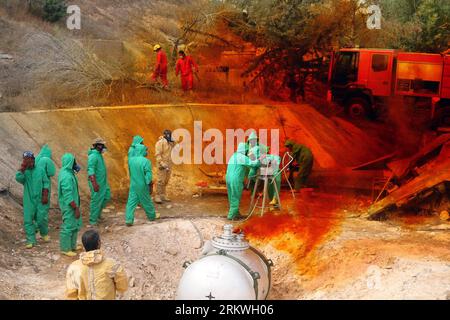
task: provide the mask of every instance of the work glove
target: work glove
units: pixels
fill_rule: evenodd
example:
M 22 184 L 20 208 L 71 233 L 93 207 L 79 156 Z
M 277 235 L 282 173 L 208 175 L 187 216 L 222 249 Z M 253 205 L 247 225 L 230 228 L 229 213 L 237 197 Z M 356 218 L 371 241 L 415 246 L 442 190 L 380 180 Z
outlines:
M 95 175 L 91 175 L 89 178 L 92 184 L 94 191 L 95 192 L 99 192 L 99 186 L 96 180 L 96 176 Z
M 42 197 L 41 201 L 43 205 L 44 203 L 44 205 L 48 203 L 48 198 L 49 190 L 47 189 L 43 189 L 42 192 Z
M 21 166 L 19 170 L 20 170 L 23 174 L 28 167 L 28 164 L 26 159 L 25 158 L 22 162 Z
M 74 215 L 76 219 L 79 219 L 80 217 L 80 213 L 79 206 L 78 208 L 76 204 L 73 200 L 70 204 L 70 205 L 74 210 Z

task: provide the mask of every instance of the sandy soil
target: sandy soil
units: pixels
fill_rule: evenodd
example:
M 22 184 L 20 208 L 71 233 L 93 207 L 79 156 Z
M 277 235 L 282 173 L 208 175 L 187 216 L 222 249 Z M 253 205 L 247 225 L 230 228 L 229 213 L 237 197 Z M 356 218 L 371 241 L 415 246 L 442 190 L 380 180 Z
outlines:
M 349 202 L 348 197 L 325 194 L 318 194 L 310 198 L 298 197 L 295 201 L 284 195 L 283 199 L 284 211 L 267 213 L 261 218 L 257 212 L 249 221 L 236 223 L 236 227 L 244 230 L 251 243 L 265 253 L 275 264 L 272 275 L 273 284 L 269 299 L 450 299 L 450 223 L 440 221 L 438 217 L 405 217 L 386 222 L 369 221 L 359 218 L 365 207 L 367 199 L 358 196 Z M 183 272 L 183 263 L 188 260 L 194 261 L 200 254 L 203 242 L 221 232 L 226 211 L 226 197 L 209 197 L 182 199 L 169 205 L 157 206 L 163 218 L 155 223 L 147 221 L 142 210 L 138 210 L 136 224 L 130 228 L 124 226 L 123 206 L 116 204 L 109 207 L 104 214 L 105 221 L 100 225 L 104 249 L 107 254 L 124 264 L 130 279 L 130 289 L 121 299 L 174 299 L 178 282 Z M 51 212 L 51 244 L 42 244 L 31 250 L 24 250 L 19 206 L 6 196 L 0 196 L 0 207 L 5 208 L 0 214 L 1 231 L 0 260 L 0 299 L 63 299 L 65 272 L 72 259 L 61 256 L 58 249 L 58 236 L 59 214 L 56 210 Z M 186 217 L 180 217 L 173 212 L 182 213 Z

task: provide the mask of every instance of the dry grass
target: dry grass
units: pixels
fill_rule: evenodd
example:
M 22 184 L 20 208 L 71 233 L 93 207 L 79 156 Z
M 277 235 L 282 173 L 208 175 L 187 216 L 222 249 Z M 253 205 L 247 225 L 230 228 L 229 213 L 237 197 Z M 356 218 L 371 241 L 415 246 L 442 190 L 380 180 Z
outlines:
M 108 64 L 97 58 L 94 53 L 78 41 L 67 38 L 59 38 L 46 33 L 29 33 L 23 38 L 22 55 L 22 65 L 27 71 L 26 80 L 26 87 L 31 89 L 40 91 L 49 97 L 50 102 L 58 98 L 61 100 L 87 98 L 96 98 L 107 90 L 113 80 L 123 78 L 123 71 L 119 65 Z
M 115 0 L 79 0 L 78 4 L 82 10 L 82 31 L 66 31 L 63 20 L 57 24 L 49 24 L 28 13 L 18 0 L 9 0 L 11 6 L 3 11 L 0 3 L 0 27 L 3 18 L 12 24 L 6 33 L 15 35 L 5 39 L 5 34 L 0 34 L 0 43 L 8 43 L 8 52 L 16 56 L 16 63 L 6 71 L 0 68 L 0 84 L 4 84 L 7 90 L 1 90 L 9 97 L 8 108 L 14 110 L 75 106 L 151 103 L 176 103 L 195 100 L 199 101 L 231 103 L 260 100 L 250 94 L 242 95 L 239 88 L 233 88 L 219 81 L 204 81 L 197 84 L 194 95 L 186 95 L 181 92 L 180 81 L 174 74 L 174 61 L 171 57 L 175 44 L 191 44 L 190 50 L 200 65 L 207 64 L 202 53 L 209 50 L 213 39 L 194 33 L 184 34 L 183 24 L 214 9 L 205 6 L 205 1 L 176 0 L 160 1 L 135 0 L 131 1 Z M 170 92 L 139 87 L 150 82 L 155 57 L 152 48 L 155 43 L 161 43 L 169 57 L 169 81 L 172 88 Z M 214 18 L 208 14 L 200 22 L 196 28 L 203 31 L 214 26 Z M 102 44 L 101 41 L 111 41 L 115 48 Z M 121 52 L 117 46 L 122 46 Z

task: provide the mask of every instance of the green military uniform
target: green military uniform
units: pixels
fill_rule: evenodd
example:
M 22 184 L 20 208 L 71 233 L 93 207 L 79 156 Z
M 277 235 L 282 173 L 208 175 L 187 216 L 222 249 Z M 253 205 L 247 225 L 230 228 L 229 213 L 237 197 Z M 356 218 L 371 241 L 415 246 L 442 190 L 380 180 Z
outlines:
M 295 183 L 294 187 L 297 191 L 304 186 L 308 178 L 312 171 L 313 163 L 313 155 L 310 149 L 303 145 L 295 143 L 293 140 L 287 140 L 285 144 L 286 147 L 292 147 L 292 155 L 294 159 L 297 163 L 299 167 L 299 172 L 295 179 Z
M 80 199 L 78 185 L 78 180 L 73 170 L 73 167 L 75 159 L 73 155 L 69 153 L 65 153 L 62 158 L 62 167 L 58 176 L 58 189 L 59 205 L 61 210 L 63 223 L 62 224 L 60 234 L 60 248 L 62 252 L 66 252 L 75 251 L 77 248 L 77 236 L 82 224 L 81 214 L 78 220 L 75 216 L 75 210 L 71 207 L 70 203 L 75 202 L 76 206 L 80 207 Z
M 99 187 L 99 191 L 95 192 L 91 181 L 88 178 L 88 182 L 91 193 L 90 214 L 89 221 L 91 225 L 95 225 L 100 217 L 102 211 L 110 200 L 111 198 L 110 187 L 107 180 L 107 172 L 103 156 L 98 150 L 94 149 L 90 149 L 88 153 L 88 177 L 94 175 L 95 175 L 96 180 Z

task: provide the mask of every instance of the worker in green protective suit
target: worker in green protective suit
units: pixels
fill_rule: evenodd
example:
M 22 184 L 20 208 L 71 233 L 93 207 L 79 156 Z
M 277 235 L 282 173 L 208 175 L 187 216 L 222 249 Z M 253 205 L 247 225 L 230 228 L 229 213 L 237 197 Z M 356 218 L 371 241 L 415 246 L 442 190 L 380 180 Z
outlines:
M 130 159 L 137 155 L 136 146 L 139 145 L 143 145 L 144 140 L 141 136 L 137 135 L 133 137 L 132 143 L 129 148 L 128 151 L 128 168 L 129 176 L 131 176 L 130 169 Z
M 313 155 L 310 149 L 303 145 L 295 143 L 295 141 L 291 140 L 286 140 L 285 145 L 294 159 L 290 166 L 290 177 L 292 177 L 294 171 L 299 171 L 295 179 L 294 189 L 299 190 L 305 186 L 306 182 L 312 171 L 313 163 Z
M 140 136 L 138 135 L 133 137 L 132 143 L 128 151 L 128 160 L 129 162 L 131 158 L 137 155 L 136 145 L 143 145 L 143 143 L 144 139 Z
M 268 147 L 264 145 L 259 143 L 259 140 L 257 135 L 255 131 L 252 131 L 250 134 L 248 139 L 246 145 L 248 152 L 247 154 L 251 161 L 259 160 L 262 153 L 267 153 L 268 151 Z M 248 175 L 249 183 L 249 187 L 252 191 L 256 181 L 258 167 L 254 168 L 250 168 Z
M 80 200 L 78 184 L 78 180 L 76 175 L 81 169 L 77 163 L 75 158 L 71 153 L 67 153 L 62 156 L 62 167 L 58 176 L 58 190 L 59 204 L 62 215 L 62 223 L 60 231 L 60 248 L 63 254 L 72 257 L 77 255 L 75 251 L 77 250 L 81 250 L 81 246 L 77 246 L 77 236 L 82 224 L 80 205 Z
M 24 186 L 23 198 L 24 228 L 26 236 L 26 248 L 30 249 L 36 245 L 36 237 L 35 220 L 37 216 L 39 206 L 48 204 L 49 200 L 49 189 L 50 181 L 42 168 L 35 166 L 35 158 L 33 153 L 29 151 L 23 152 L 23 161 L 20 169 L 16 173 L 15 180 Z M 48 236 L 48 227 L 47 230 L 43 229 L 41 234 L 42 238 Z M 40 226 L 44 223 L 40 220 L 38 220 Z
M 43 169 L 49 181 L 48 196 L 48 200 L 46 204 L 38 203 L 38 207 L 36 219 L 37 227 L 41 235 L 42 240 L 46 242 L 50 241 L 48 233 L 48 218 L 50 206 L 51 198 L 51 179 L 56 173 L 56 169 L 55 164 L 52 159 L 52 152 L 49 146 L 46 143 L 41 149 L 35 160 L 36 167 Z
M 152 201 L 151 194 L 153 192 L 152 171 L 152 165 L 150 160 L 146 158 L 148 152 L 148 148 L 142 144 L 137 144 L 134 148 L 135 154 L 136 155 L 129 159 L 130 181 L 130 185 L 128 201 L 126 207 L 126 226 L 132 226 L 134 222 L 134 214 L 136 206 L 140 204 L 144 210 L 149 220 L 152 221 L 158 218 Z
M 231 220 L 239 217 L 239 206 L 242 195 L 244 181 L 250 168 L 258 168 L 260 163 L 258 159 L 253 161 L 246 155 L 246 144 L 241 142 L 238 146 L 237 150 L 229 159 L 225 178 L 226 180 L 229 204 L 229 208 L 228 219 Z
M 276 192 L 280 193 L 281 187 L 281 179 L 280 168 L 281 158 L 277 155 L 268 154 L 267 156 L 266 154 L 266 159 L 271 162 L 272 166 L 273 169 L 274 167 L 274 175 L 275 179 L 272 183 L 272 179 L 270 179 L 270 183 L 268 189 L 269 199 L 272 199 L 271 200 L 270 204 L 275 206 L 278 205 L 278 201 L 277 197 Z
M 104 209 L 111 198 L 110 187 L 107 180 L 107 171 L 103 156 L 107 149 L 105 140 L 98 138 L 93 141 L 93 146 L 88 153 L 88 180 L 91 194 L 90 211 L 89 222 L 91 226 L 97 225 L 98 221 L 101 217 L 102 210 Z

